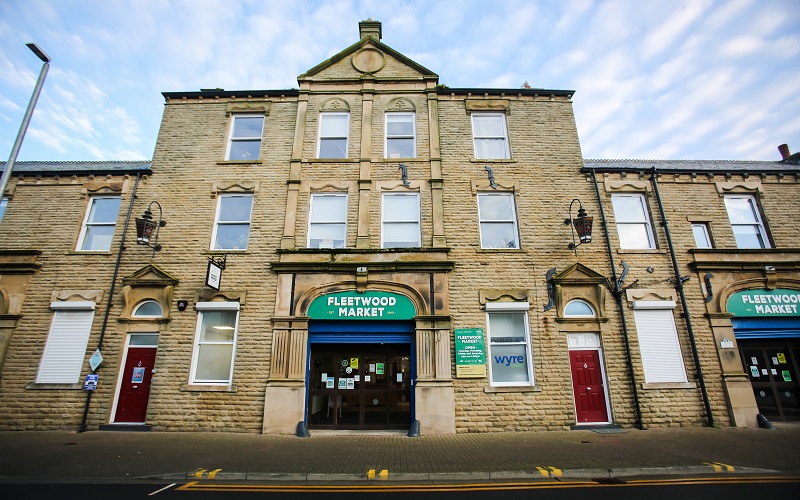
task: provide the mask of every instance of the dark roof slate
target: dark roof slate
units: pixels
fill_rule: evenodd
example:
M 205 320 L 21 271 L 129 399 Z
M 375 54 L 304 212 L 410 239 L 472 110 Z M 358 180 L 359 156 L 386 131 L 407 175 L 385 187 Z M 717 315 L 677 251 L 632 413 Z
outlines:
M 703 173 L 707 172 L 718 174 L 733 173 L 766 174 L 789 173 L 800 173 L 800 166 L 797 162 L 777 161 L 742 161 L 720 160 L 644 160 L 622 159 L 584 159 L 584 166 L 582 171 L 587 172 L 592 170 L 609 172 L 632 171 L 636 172 L 649 171 L 654 167 L 658 172 L 673 173 Z
M 14 163 L 12 175 L 22 174 L 27 175 L 80 175 L 103 174 L 141 174 L 148 175 L 152 174 L 151 161 L 19 161 Z M 4 171 L 7 162 L 3 161 L 0 164 L 0 171 Z

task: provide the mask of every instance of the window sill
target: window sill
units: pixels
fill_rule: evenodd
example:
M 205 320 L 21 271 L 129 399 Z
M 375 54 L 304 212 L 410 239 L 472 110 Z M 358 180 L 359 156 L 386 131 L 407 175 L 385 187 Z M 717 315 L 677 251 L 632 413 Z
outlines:
M 383 158 L 379 160 L 377 162 L 386 163 L 409 162 L 426 161 L 419 157 L 410 157 L 406 158 Z
M 250 253 L 248 249 L 208 249 L 201 252 L 204 255 L 219 255 L 231 253 L 238 254 L 243 254 Z
M 96 256 L 112 255 L 111 250 L 101 251 L 87 251 L 77 250 L 75 251 L 71 251 L 67 252 L 67 255 Z
M 518 161 L 516 160 L 511 158 L 507 159 L 481 159 L 473 158 L 469 161 L 472 163 L 488 163 L 486 162 L 495 163 L 515 163 Z
M 620 254 L 666 254 L 668 250 L 664 249 L 627 249 L 617 248 L 617 253 Z
M 234 393 L 238 392 L 237 386 L 233 385 L 214 385 L 192 384 L 187 384 L 180 387 L 180 392 L 221 392 Z
M 478 253 L 504 253 L 508 252 L 515 253 L 524 253 L 523 249 L 519 248 L 480 248 L 475 250 Z
M 303 159 L 302 161 L 305 163 L 359 163 L 361 160 L 357 158 L 313 158 L 311 159 Z
M 673 382 L 675 383 L 642 383 L 642 390 L 655 390 L 678 389 L 696 389 L 697 387 L 696 383 L 689 382 L 681 383 Z
M 216 165 L 247 165 L 252 164 L 257 165 L 265 163 L 259 159 L 254 160 L 226 160 L 218 161 Z
M 84 386 L 82 383 L 41 383 L 31 382 L 25 385 L 25 389 L 32 390 L 82 390 Z
M 531 386 L 496 386 L 484 387 L 484 393 L 523 393 L 538 392 L 542 392 L 541 386 L 537 385 L 533 385 Z

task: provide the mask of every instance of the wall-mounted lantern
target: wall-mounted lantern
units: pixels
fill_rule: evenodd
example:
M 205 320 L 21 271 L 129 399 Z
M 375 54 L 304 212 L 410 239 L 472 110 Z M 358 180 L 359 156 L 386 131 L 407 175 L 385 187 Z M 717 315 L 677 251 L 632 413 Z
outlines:
M 572 242 L 568 244 L 568 248 L 577 254 L 577 246 L 586 243 L 590 243 L 592 239 L 592 226 L 593 218 L 587 215 L 579 199 L 573 199 L 569 208 L 569 218 L 565 219 L 564 223 L 571 226 L 572 238 Z M 576 200 L 579 204 L 578 214 L 577 218 L 572 219 L 572 209 L 573 205 Z M 575 238 L 576 232 L 578 236 L 578 243 L 576 243 Z
M 136 218 L 137 244 L 147 246 L 153 249 L 153 255 L 162 248 L 158 241 L 158 236 L 160 227 L 164 227 L 167 223 L 163 218 L 163 213 L 160 204 L 156 201 L 152 201 L 144 212 L 141 218 Z M 151 207 L 155 204 L 159 210 L 159 220 L 154 222 Z

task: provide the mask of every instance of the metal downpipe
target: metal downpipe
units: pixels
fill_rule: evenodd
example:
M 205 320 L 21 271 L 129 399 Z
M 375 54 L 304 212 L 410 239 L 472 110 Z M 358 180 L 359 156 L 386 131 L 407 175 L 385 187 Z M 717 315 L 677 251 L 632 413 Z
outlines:
M 136 195 L 141 174 L 137 173 L 133 190 L 130 198 L 129 207 L 127 212 L 117 256 L 108 297 L 106 301 L 106 306 L 99 339 L 97 349 L 102 351 L 102 347 L 113 300 L 117 278 L 123 252 L 125 248 L 125 241 Z M 80 425 L 79 432 L 85 432 L 87 427 L 88 412 L 93 391 L 87 391 L 87 395 L 82 420 Z
M 604 211 L 602 199 L 597 181 L 596 173 L 595 169 L 592 169 L 592 175 L 595 187 L 596 194 L 599 205 L 602 222 L 612 274 L 613 286 L 612 293 L 616 300 L 621 321 L 626 354 L 626 359 L 630 375 L 632 392 L 636 416 L 636 427 L 642 431 L 643 427 L 642 417 L 635 374 L 632 359 L 627 324 L 624 312 L 624 306 L 622 298 L 622 291 L 618 282 L 614 259 L 608 231 L 608 227 Z
M 684 278 L 681 276 L 673 245 L 666 215 L 664 209 L 658 186 L 656 168 L 652 166 L 650 179 L 653 186 L 663 223 L 675 276 L 675 287 L 678 292 L 682 307 L 695 365 L 697 379 L 700 387 L 707 418 L 708 426 L 713 427 L 714 421 L 705 384 L 690 317 L 683 286 Z

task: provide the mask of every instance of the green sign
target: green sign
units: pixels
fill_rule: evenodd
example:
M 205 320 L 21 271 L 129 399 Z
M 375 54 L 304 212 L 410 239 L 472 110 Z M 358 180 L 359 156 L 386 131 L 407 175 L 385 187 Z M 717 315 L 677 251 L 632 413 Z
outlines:
M 454 329 L 456 366 L 456 376 L 459 378 L 481 378 L 486 376 L 486 355 L 484 329 L 480 328 L 461 328 L 463 329 Z
M 368 291 L 361 293 L 354 291 L 347 291 L 324 295 L 315 299 L 308 308 L 308 316 L 313 319 L 344 320 L 402 320 L 413 319 L 417 313 L 410 299 L 403 295 L 378 291 Z
M 800 290 L 780 289 L 771 290 L 764 289 L 760 290 L 749 290 L 735 293 L 727 300 L 727 311 L 738 317 L 767 317 L 800 316 Z

